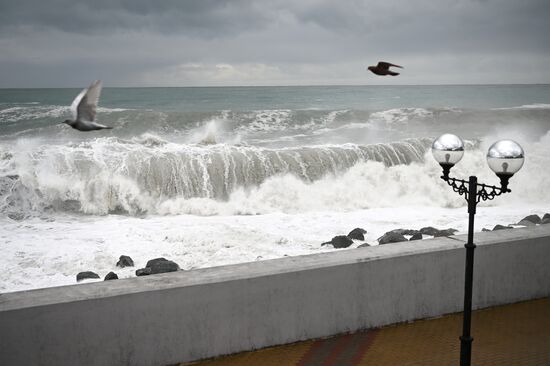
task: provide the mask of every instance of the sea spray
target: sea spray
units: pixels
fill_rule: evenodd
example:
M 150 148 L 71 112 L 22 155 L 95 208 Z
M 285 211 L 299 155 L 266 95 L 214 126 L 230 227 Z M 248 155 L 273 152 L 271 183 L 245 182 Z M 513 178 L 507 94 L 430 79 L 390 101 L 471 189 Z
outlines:
M 213 88 L 105 88 L 101 98 L 98 121 L 116 128 L 102 133 L 79 133 L 60 123 L 70 113 L 68 107 L 79 89 L 0 89 L 0 242 L 2 246 L 0 292 L 73 284 L 77 272 L 92 269 L 103 276 L 114 269 L 120 254 L 131 254 L 139 267 L 152 258 L 166 257 L 189 269 L 337 250 L 352 250 L 362 243 L 357 241 L 348 249 L 335 249 L 319 245 L 336 235 L 344 235 L 357 226 L 367 229 L 366 241 L 372 245 L 385 232 L 398 228 L 453 227 L 465 233 L 468 223 L 464 197 L 455 194 L 439 177 L 442 171 L 429 154 L 431 139 L 443 133 L 454 133 L 466 140 L 482 141 L 468 147 L 463 160 L 450 173 L 462 179 L 475 174 L 483 183 L 498 184 L 498 178 L 488 169 L 485 158 L 487 147 L 499 138 L 512 138 L 521 143 L 527 155 L 524 167 L 509 181 L 512 192 L 478 206 L 475 230 L 516 223 L 528 214 L 543 215 L 550 211 L 550 203 L 545 187 L 550 186 L 549 135 L 550 107 L 550 85 L 500 86 L 406 86 Z M 416 147 L 405 139 L 431 137 L 423 146 Z M 117 271 L 120 277 L 135 277 L 133 269 Z
M 157 212 L 158 204 L 168 200 L 202 198 L 224 201 L 236 190 L 257 187 L 271 177 L 288 175 L 307 183 L 314 182 L 328 175 L 340 175 L 359 162 L 379 162 L 383 167 L 422 161 L 431 139 L 414 139 L 386 144 L 363 145 L 347 144 L 275 149 L 221 144 L 182 144 L 170 143 L 152 135 L 127 140 L 113 137 L 99 138 L 84 142 L 61 145 L 39 145 L 38 141 L 31 140 L 19 144 L 20 149 L 12 154 L 4 154 L 0 176 L 6 181 L 8 175 L 17 177 L 12 189 L 6 193 L 2 212 L 12 212 L 28 206 L 26 201 L 32 201 L 35 210 L 70 209 L 80 206 L 79 211 L 92 214 L 105 214 L 111 212 L 124 212 L 132 214 Z

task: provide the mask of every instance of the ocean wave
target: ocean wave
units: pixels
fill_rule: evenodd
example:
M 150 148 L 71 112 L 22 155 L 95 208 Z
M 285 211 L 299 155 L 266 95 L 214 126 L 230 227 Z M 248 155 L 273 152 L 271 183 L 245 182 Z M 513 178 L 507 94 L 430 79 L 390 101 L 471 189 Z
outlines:
M 242 132 L 268 132 L 287 131 L 308 130 L 322 127 L 334 123 L 336 119 L 350 111 L 348 110 L 339 110 L 325 111 L 317 109 L 287 110 L 289 109 L 278 109 L 276 110 L 262 110 L 250 112 L 238 113 L 233 113 L 229 116 L 225 115 L 225 119 L 234 119 L 237 125 L 237 131 Z
M 0 212 L 22 212 L 52 210 L 75 210 L 92 214 L 105 214 L 111 212 L 121 212 L 134 214 L 159 212 L 159 202 L 181 199 L 188 200 L 204 198 L 223 202 L 239 189 L 247 190 L 261 185 L 271 177 L 280 176 L 291 176 L 308 184 L 329 175 L 339 175 L 360 162 L 378 162 L 384 166 L 391 166 L 421 161 L 430 143 L 431 139 L 413 139 L 388 144 L 358 145 L 353 144 L 310 146 L 295 148 L 269 149 L 256 147 L 221 144 L 208 145 L 171 143 L 153 135 L 145 135 L 138 138 L 124 139 L 115 137 L 99 138 L 83 142 L 60 145 L 41 145 L 31 140 L 23 140 L 11 151 L 3 151 L 0 175 L 4 189 Z
M 413 119 L 418 119 L 416 118 L 424 119 L 433 116 L 432 112 L 426 109 L 422 108 L 398 108 L 394 109 L 391 109 L 378 112 L 372 113 L 369 119 L 373 122 L 382 122 L 386 124 L 395 124 L 406 123 Z
M 281 174 L 270 177 L 259 185 L 248 188 L 241 187 L 232 192 L 227 200 L 218 200 L 202 197 L 186 198 L 177 198 L 161 201 L 154 210 L 160 214 L 186 214 L 206 216 L 217 215 L 247 215 L 266 214 L 278 212 L 293 214 L 309 212 L 346 212 L 374 208 L 441 207 L 454 208 L 467 206 L 464 197 L 453 193 L 445 182 L 440 179 L 442 168 L 432 159 L 430 151 L 425 150 L 425 158 L 408 164 L 388 165 L 378 161 L 360 161 L 348 169 L 337 174 L 328 174 L 315 181 L 307 181 L 292 174 Z M 523 169 L 512 178 L 510 184 L 513 193 L 493 201 L 481 202 L 479 210 L 483 210 L 487 206 L 513 206 L 525 204 L 550 205 L 550 198 L 542 187 L 550 186 L 550 174 L 546 168 L 550 162 L 547 145 L 550 145 L 550 132 L 530 148 L 530 155 Z M 452 171 L 452 176 L 466 177 L 475 172 L 481 182 L 498 185 L 498 178 L 487 168 L 485 153 L 488 147 L 486 143 L 469 141 L 467 145 L 468 150 L 463 159 Z M 434 218 L 437 223 L 440 218 Z
M 535 104 L 530 104 L 512 107 L 494 108 L 491 110 L 508 110 L 527 109 L 550 109 L 550 104 L 537 103 Z
M 20 104 L 27 104 L 31 106 L 19 106 L 21 105 L 14 106 L 0 110 L 0 123 L 11 123 L 20 121 L 41 119 L 48 118 L 61 118 L 70 114 L 70 106 L 45 105 L 41 105 L 37 102 L 31 102 L 29 103 L 17 103 Z M 118 108 L 110 108 L 98 107 L 97 110 L 100 113 L 110 113 L 126 111 L 130 109 Z

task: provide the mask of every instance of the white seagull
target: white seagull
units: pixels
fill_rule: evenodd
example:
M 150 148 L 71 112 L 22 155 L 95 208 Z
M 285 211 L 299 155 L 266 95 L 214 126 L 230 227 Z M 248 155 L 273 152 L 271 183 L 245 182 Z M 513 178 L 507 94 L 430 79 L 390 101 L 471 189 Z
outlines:
M 113 128 L 95 122 L 96 110 L 102 86 L 101 81 L 100 80 L 96 80 L 87 88 L 81 91 L 72 103 L 70 108 L 73 117 L 64 121 L 63 123 L 67 124 L 73 128 L 82 131 L 89 131 L 105 129 L 111 129 Z

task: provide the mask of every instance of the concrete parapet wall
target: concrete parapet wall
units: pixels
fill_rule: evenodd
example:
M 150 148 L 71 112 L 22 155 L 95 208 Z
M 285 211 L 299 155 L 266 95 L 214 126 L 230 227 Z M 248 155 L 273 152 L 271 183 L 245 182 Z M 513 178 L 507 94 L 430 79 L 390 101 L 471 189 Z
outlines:
M 463 305 L 465 236 L 417 241 L 250 263 L 144 277 L 4 294 L 0 294 L 0 365 L 165 365 L 325 336 L 460 311 Z M 474 307 L 479 308 L 550 296 L 550 224 L 532 228 L 477 233 L 474 278 Z

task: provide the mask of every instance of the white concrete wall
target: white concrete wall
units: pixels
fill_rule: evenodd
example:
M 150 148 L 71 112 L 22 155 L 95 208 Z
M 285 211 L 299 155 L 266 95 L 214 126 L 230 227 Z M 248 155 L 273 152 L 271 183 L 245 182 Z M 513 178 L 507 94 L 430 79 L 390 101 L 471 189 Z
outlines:
M 0 365 L 165 365 L 325 336 L 460 311 L 463 303 L 465 236 L 338 251 L 328 253 L 113 281 L 68 286 L 0 295 Z M 550 296 L 550 224 L 537 227 L 476 234 L 477 244 L 474 275 L 474 307 L 478 308 Z

